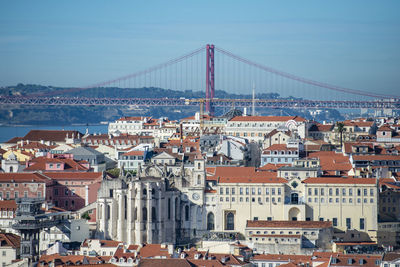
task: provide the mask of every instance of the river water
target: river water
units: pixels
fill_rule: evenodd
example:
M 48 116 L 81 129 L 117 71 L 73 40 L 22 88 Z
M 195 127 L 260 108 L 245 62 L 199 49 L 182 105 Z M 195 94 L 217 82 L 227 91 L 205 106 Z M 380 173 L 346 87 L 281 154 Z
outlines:
M 108 125 L 104 124 L 100 125 L 80 125 L 58 126 L 42 126 L 44 125 L 37 126 L 33 125 L 21 126 L 0 126 L 0 143 L 7 141 L 14 137 L 22 137 L 26 135 L 30 130 L 76 130 L 84 134 L 86 132 L 86 128 L 88 128 L 90 134 L 97 133 L 107 133 Z

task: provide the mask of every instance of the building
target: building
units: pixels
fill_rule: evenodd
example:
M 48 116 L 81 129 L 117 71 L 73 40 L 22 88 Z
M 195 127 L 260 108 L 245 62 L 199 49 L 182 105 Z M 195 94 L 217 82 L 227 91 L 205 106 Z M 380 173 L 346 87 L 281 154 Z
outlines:
M 201 236 L 206 231 L 204 202 L 205 172 L 204 159 L 195 159 L 193 169 L 186 169 L 182 167 L 181 172 L 176 174 L 152 164 L 138 168 L 136 176 L 128 175 L 117 179 L 106 179 L 102 182 L 97 201 L 97 221 L 98 237 L 122 241 L 132 244 L 169 242 L 174 243 Z
M 5 266 L 20 258 L 20 236 L 10 233 L 0 233 L 0 264 L 2 264 L 2 266 Z
M 296 130 L 301 138 L 305 138 L 306 136 L 307 122 L 304 118 L 296 116 L 237 116 L 228 121 L 225 130 L 225 134 L 233 136 L 247 138 L 250 142 L 264 143 L 264 136 L 276 129 L 283 130 Z
M 326 221 L 268 221 L 264 220 L 252 221 L 248 220 L 245 232 L 245 236 L 247 241 L 253 244 L 252 247 L 259 253 L 286 254 L 311 254 L 316 249 L 330 249 L 333 236 L 333 231 L 332 222 Z

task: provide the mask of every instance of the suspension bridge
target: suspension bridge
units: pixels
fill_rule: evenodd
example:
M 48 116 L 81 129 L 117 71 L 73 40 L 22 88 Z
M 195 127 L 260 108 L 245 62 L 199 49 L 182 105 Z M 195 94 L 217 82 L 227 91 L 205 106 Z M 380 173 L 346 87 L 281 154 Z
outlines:
M 275 69 L 239 56 L 231 52 L 213 45 L 206 45 L 184 55 L 146 69 L 127 75 L 80 88 L 73 88 L 20 96 L 0 96 L 0 104 L 5 105 L 64 105 L 139 106 L 196 106 L 205 101 L 205 111 L 213 115 L 216 107 L 248 107 L 253 106 L 267 108 L 333 108 L 358 109 L 362 108 L 371 109 L 400 109 L 400 100 L 398 96 L 352 89 L 338 86 L 305 78 Z M 205 91 L 204 97 L 200 99 L 170 98 L 171 97 L 149 98 L 131 97 L 127 98 L 93 97 L 74 97 L 75 93 L 104 88 L 109 90 L 144 88 L 150 87 L 186 91 Z M 253 92 L 257 95 L 272 93 L 279 93 L 284 98 L 275 98 L 271 99 L 259 98 L 248 99 L 240 96 L 249 95 Z M 224 91 L 239 97 L 228 99 L 215 94 Z M 355 98 L 356 95 L 357 100 L 345 100 Z

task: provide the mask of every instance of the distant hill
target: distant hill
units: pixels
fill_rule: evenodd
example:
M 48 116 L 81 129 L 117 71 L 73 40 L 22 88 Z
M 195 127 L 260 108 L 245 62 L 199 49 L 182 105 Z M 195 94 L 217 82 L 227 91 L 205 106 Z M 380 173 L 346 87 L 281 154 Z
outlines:
M 156 118 L 163 117 L 167 117 L 171 119 L 178 119 L 192 115 L 199 110 L 195 107 L 150 107 L 146 108 L 129 106 L 125 107 L 89 106 L 2 106 L 0 109 L 0 124 L 13 125 L 47 125 L 94 124 L 106 121 L 112 121 L 122 116 L 151 116 Z M 74 92 L 68 92 L 69 88 L 64 88 L 60 87 L 25 84 L 17 84 L 19 85 L 0 88 L 0 95 L 5 96 L 24 96 L 32 94 L 41 94 L 50 93 L 54 96 L 89 97 L 132 98 L 158 98 L 162 97 L 177 98 L 183 97 L 188 98 L 200 98 L 204 97 L 204 92 L 194 91 L 189 90 L 181 91 L 150 87 L 152 88 L 97 88 Z M 256 109 L 261 115 L 300 115 L 307 118 L 311 118 L 307 110 L 277 109 Z M 237 98 L 248 99 L 252 97 L 251 95 L 239 94 L 233 94 L 223 91 L 217 90 L 214 95 L 219 98 L 228 98 L 232 99 Z M 335 110 L 332 110 L 324 113 L 321 118 L 316 118 L 322 120 L 341 119 L 340 113 Z M 258 99 L 282 99 L 278 93 L 255 94 Z M 215 114 L 220 115 L 229 110 L 217 109 Z

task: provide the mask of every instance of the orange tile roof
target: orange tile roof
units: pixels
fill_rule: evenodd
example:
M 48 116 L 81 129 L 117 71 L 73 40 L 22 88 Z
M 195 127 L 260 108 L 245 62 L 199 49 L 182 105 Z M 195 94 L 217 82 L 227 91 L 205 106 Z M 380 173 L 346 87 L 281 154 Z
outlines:
M 265 165 L 257 169 L 257 170 L 264 171 L 276 171 L 280 168 L 286 166 L 291 166 L 291 164 L 275 164 L 269 163 Z
M 331 177 L 319 177 L 311 178 L 311 177 L 304 180 L 303 179 L 303 183 L 312 184 L 376 184 L 376 179 L 374 178 L 359 178 Z
M 371 127 L 374 123 L 374 121 L 351 121 L 347 120 L 342 123 L 346 126 L 350 126 L 367 127 Z
M 292 262 L 290 261 L 301 262 L 311 262 L 312 255 L 298 255 L 278 254 L 257 254 L 253 256 L 254 261 L 255 260 L 262 260 L 281 261 L 287 261 Z
M 400 160 L 400 155 L 354 155 L 353 158 L 353 160 L 362 161 L 366 161 L 383 160 L 392 160 L 397 161 L 395 160 Z
M 75 160 L 63 158 L 53 158 L 41 157 L 37 157 L 28 162 L 30 166 L 24 169 L 24 171 L 29 171 L 46 170 L 46 164 L 49 163 L 56 163 L 64 164 L 64 171 L 70 171 L 74 170 L 79 171 L 88 171 L 88 169 L 80 164 L 81 163 L 86 163 L 81 161 L 79 162 L 75 161 Z M 30 164 L 33 163 L 32 165 Z
M 14 249 L 20 248 L 20 236 L 10 233 L 0 233 L 0 241 L 1 247 L 11 247 Z
M 0 209 L 1 211 L 5 210 L 14 211 L 18 208 L 17 207 L 15 200 L 0 200 Z
M 286 144 L 274 144 L 270 146 L 269 147 L 264 149 L 264 151 L 282 150 L 298 150 L 295 148 L 287 148 Z
M 279 221 L 257 220 L 258 221 L 251 220 L 247 220 L 247 221 L 246 227 L 265 228 L 327 228 L 332 227 L 332 222 L 330 221 Z
M 185 259 L 179 259 L 173 258 L 175 259 L 141 259 L 139 265 L 139 266 L 144 267 L 192 267 L 192 265 Z
M 39 173 L 35 172 L 36 173 L 0 173 L 0 182 L 10 182 L 14 181 L 15 183 L 28 182 L 42 182 L 46 183 L 51 181 L 50 179 L 43 175 Z
M 158 256 L 164 256 L 168 258 L 170 258 L 171 255 L 168 252 L 168 248 L 163 248 L 162 249 L 161 244 L 144 244 L 143 247 L 140 248 L 139 252 L 139 256 L 142 258 L 146 258 Z
M 47 141 L 61 142 L 65 142 L 66 137 L 67 135 L 71 138 L 74 133 L 75 138 L 79 138 L 84 135 L 78 131 L 68 130 L 32 130 L 26 134 L 23 138 L 23 140 L 38 141 L 44 140 Z
M 121 243 L 120 241 L 108 240 L 99 240 L 101 247 L 118 247 Z M 86 239 L 85 239 L 82 244 L 81 247 L 88 247 L 89 241 L 90 240 L 92 240 L 92 239 Z M 93 239 L 94 242 L 94 240 L 96 240 L 97 239 Z
M 277 177 L 277 174 L 274 172 L 267 172 L 263 171 L 257 172 L 254 167 L 216 167 L 215 174 L 207 177 L 207 180 L 219 181 L 219 183 L 286 183 L 287 181 L 286 179 Z
M 144 155 L 144 151 L 143 151 L 133 150 L 135 151 L 131 151 L 123 154 L 123 156 L 142 156 Z
M 299 122 L 303 122 L 307 120 L 303 118 L 298 116 L 237 116 L 233 118 L 229 121 L 274 121 L 285 122 L 291 120 L 292 120 Z

